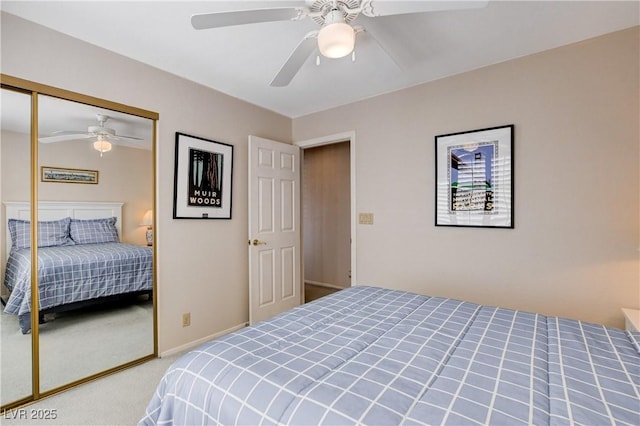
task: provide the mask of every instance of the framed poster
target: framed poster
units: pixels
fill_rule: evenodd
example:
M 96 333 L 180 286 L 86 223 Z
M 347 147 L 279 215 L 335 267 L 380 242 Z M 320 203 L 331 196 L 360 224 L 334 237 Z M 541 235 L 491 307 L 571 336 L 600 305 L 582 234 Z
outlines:
M 233 146 L 207 139 L 176 132 L 174 191 L 174 202 L 173 219 L 231 219 Z
M 93 170 L 76 169 L 41 166 L 41 182 L 73 183 L 90 184 L 98 184 L 99 171 Z
M 492 228 L 514 228 L 513 191 L 513 158 L 514 124 L 497 127 L 435 136 L 436 160 L 435 164 L 436 174 L 435 226 L 483 227 Z

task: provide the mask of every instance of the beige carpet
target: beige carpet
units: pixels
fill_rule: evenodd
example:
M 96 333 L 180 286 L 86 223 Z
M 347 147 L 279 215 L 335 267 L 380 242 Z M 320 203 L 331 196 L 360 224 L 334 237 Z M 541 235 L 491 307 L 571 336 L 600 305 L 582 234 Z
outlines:
M 0 418 L 0 424 L 9 426 L 20 425 L 130 425 L 136 425 L 145 414 L 145 410 L 162 376 L 166 370 L 182 353 L 164 358 L 159 358 L 100 379 L 71 389 L 16 410 L 2 414 Z M 48 412 L 50 414 L 55 412 L 55 418 L 44 420 L 34 418 L 35 414 Z
M 146 300 L 135 303 L 100 305 L 87 309 L 56 314 L 55 320 L 40 325 L 40 391 L 49 390 L 153 353 L 153 335 L 152 304 Z M 18 327 L 17 316 L 4 313 L 0 314 L 0 370 L 2 374 L 0 389 L 0 402 L 4 404 L 31 395 L 31 334 L 23 335 Z
M 305 303 L 306 303 L 335 292 L 340 290 L 316 285 L 305 283 Z

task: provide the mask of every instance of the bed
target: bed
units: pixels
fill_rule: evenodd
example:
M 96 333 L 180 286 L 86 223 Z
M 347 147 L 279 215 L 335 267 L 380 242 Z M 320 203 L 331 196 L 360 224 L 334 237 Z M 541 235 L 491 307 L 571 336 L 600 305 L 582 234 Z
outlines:
M 94 304 L 151 294 L 153 284 L 152 251 L 150 247 L 120 243 L 121 203 L 40 202 L 39 207 L 38 238 L 39 317 L 42 322 L 45 314 L 67 311 Z M 17 315 L 21 331 L 25 334 L 31 330 L 31 243 L 30 236 L 29 207 L 27 203 L 6 203 L 8 254 L 4 277 L 4 285 L 10 292 L 4 309 L 6 313 Z
M 379 425 L 421 424 L 484 425 L 640 424 L 640 334 L 583 322 L 376 287 L 360 286 L 343 290 L 205 344 L 179 358 L 163 375 L 139 425 L 192 424 L 254 425 L 261 424 L 312 425 L 374 424 Z

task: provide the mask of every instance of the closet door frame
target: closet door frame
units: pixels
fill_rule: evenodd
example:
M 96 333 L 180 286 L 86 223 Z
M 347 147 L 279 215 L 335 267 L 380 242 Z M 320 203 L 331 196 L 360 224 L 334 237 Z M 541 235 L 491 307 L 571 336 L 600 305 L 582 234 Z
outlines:
M 45 95 L 66 100 L 108 109 L 152 120 L 153 124 L 152 135 L 152 194 L 154 239 L 153 244 L 153 289 L 152 293 L 153 303 L 153 353 L 78 380 L 44 392 L 40 392 L 39 322 L 38 309 L 32 309 L 31 314 L 32 366 L 32 395 L 1 405 L 0 410 L 3 412 L 66 390 L 78 385 L 151 360 L 158 357 L 157 291 L 157 260 L 156 195 L 156 165 L 157 121 L 159 117 L 158 113 L 46 85 L 4 74 L 0 74 L 0 83 L 2 88 L 19 92 L 31 96 L 30 139 L 30 220 L 32 224 L 38 222 L 38 185 L 39 181 L 38 158 L 38 95 Z M 39 306 L 38 279 L 37 267 L 31 269 L 31 306 Z M 37 259 L 38 252 L 37 243 L 38 239 L 37 226 L 31 229 L 31 259 Z

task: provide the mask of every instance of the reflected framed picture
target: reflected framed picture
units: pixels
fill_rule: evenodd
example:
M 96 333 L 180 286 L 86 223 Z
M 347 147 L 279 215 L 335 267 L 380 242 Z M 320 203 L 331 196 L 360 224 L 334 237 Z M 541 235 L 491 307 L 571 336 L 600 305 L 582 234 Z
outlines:
M 176 132 L 173 219 L 231 219 L 232 185 L 233 146 L 231 145 L 199 137 Z
M 45 166 L 41 166 L 41 181 L 44 182 L 69 183 L 92 184 L 98 184 L 99 176 L 99 171 L 95 170 L 74 169 Z
M 435 137 L 436 158 L 435 163 L 436 177 L 435 226 L 483 227 L 484 228 L 514 228 L 514 183 L 513 164 L 514 124 L 441 135 Z

